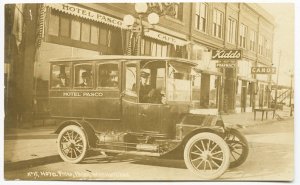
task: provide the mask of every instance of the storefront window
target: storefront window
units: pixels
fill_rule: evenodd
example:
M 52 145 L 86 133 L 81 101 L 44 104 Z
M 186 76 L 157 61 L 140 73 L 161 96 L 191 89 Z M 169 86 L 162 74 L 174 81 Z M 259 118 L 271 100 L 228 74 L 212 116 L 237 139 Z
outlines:
M 54 14 L 50 14 L 49 19 L 49 24 L 48 33 L 49 35 L 58 36 L 59 34 L 59 16 Z
M 50 83 L 52 88 L 65 88 L 70 86 L 70 67 L 67 65 L 52 65 L 51 83 Z
M 60 19 L 60 35 L 64 37 L 69 37 L 70 35 L 69 36 L 70 32 L 70 20 L 68 18 L 62 17 Z
M 76 20 L 72 20 L 71 25 L 71 39 L 76 40 L 80 40 L 80 36 L 81 24 L 80 22 Z
M 98 45 L 99 39 L 99 28 L 96 26 L 92 25 L 91 28 L 91 43 L 94 44 Z
M 141 54 L 147 56 L 155 56 L 164 57 L 168 56 L 168 45 L 161 42 L 150 41 L 147 39 L 143 39 L 142 41 L 141 48 L 142 46 Z
M 90 64 L 85 64 L 81 65 L 76 65 L 75 68 L 75 78 L 74 85 L 75 87 L 84 88 L 89 88 L 93 87 L 93 82 L 92 65 Z
M 81 41 L 85 42 L 89 42 L 90 40 L 90 24 L 84 23 L 82 23 L 82 28 L 81 32 L 82 30 Z
M 217 93 L 218 79 L 219 81 L 218 76 L 207 74 L 203 73 L 202 75 L 201 73 L 201 79 L 200 98 L 200 107 L 203 108 L 217 108 Z
M 106 29 L 100 28 L 100 45 L 105 45 L 103 46 L 107 45 L 107 43 L 108 31 Z
M 95 50 L 99 50 L 100 45 L 106 47 L 111 47 L 111 30 L 108 25 L 100 24 L 97 26 L 91 21 L 84 19 L 76 17 L 72 17 L 52 10 L 49 19 L 48 33 L 50 36 L 48 39 L 55 42 L 63 42 L 68 45 L 75 45 L 75 47 L 82 46 L 85 48 L 89 48 Z M 60 39 L 61 36 L 64 39 Z M 79 45 L 83 43 L 85 45 Z M 94 47 L 98 45 L 98 48 Z
M 217 93 L 218 79 L 219 81 L 218 77 L 214 75 L 210 75 L 210 84 L 209 99 L 209 108 L 217 108 Z

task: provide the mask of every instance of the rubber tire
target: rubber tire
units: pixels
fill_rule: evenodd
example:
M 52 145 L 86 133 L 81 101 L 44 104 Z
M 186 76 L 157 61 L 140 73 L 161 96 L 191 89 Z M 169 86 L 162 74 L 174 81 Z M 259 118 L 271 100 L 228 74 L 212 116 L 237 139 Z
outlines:
M 75 163 L 80 163 L 85 157 L 87 153 L 87 148 L 88 143 L 87 142 L 87 138 L 83 130 L 78 126 L 74 125 L 70 125 L 68 126 L 67 126 L 61 130 L 58 136 L 57 142 L 58 152 L 60 156 L 65 162 L 72 163 L 77 164 Z M 61 150 L 60 143 L 62 137 L 65 132 L 70 131 L 68 130 L 73 130 L 75 132 L 79 134 L 82 139 L 83 143 L 83 151 L 79 157 L 74 160 L 69 158 L 65 156 Z
M 239 166 L 245 162 L 248 156 L 249 152 L 249 147 L 248 142 L 247 140 L 241 132 L 236 129 L 232 128 L 229 129 L 227 134 L 235 135 L 240 141 L 244 143 L 245 146 L 243 146 L 242 154 L 240 155 L 239 159 L 232 162 L 230 162 L 230 164 L 229 168 L 234 168 Z M 232 156 L 230 154 L 230 156 L 232 160 Z M 225 141 L 227 142 L 226 138 Z
M 204 133 L 199 133 L 190 138 L 185 146 L 184 151 L 184 161 L 188 169 L 192 171 L 195 174 L 200 177 L 204 180 L 211 180 L 215 179 L 219 177 L 228 169 L 230 161 L 229 162 L 230 155 L 230 151 L 227 143 L 223 140 L 224 139 L 216 134 L 208 132 L 202 132 Z M 199 173 L 199 170 L 195 169 L 193 165 L 191 164 L 190 159 L 190 151 L 195 142 L 196 142 L 202 139 L 208 139 L 218 144 L 219 146 L 223 152 L 223 159 L 224 159 L 218 171 L 210 175 L 204 174 Z

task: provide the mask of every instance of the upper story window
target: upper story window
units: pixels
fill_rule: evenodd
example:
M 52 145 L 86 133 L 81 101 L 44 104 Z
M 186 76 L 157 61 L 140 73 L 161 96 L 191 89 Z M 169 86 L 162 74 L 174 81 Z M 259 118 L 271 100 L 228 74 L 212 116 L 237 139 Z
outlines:
M 260 55 L 263 55 L 263 49 L 264 39 L 262 35 L 259 35 L 258 47 L 258 51 Z
M 236 30 L 237 22 L 236 20 L 232 18 L 228 18 L 227 33 L 227 41 L 232 44 L 236 44 L 236 34 L 237 28 Z
M 256 47 L 257 34 L 256 33 L 254 30 L 250 30 L 250 49 L 251 51 L 255 51 Z
M 223 38 L 223 12 L 220 11 L 216 9 L 214 9 L 213 14 L 213 36 L 217 37 L 218 38 Z
M 82 64 L 78 65 L 75 65 L 74 70 L 75 76 L 74 85 L 75 87 L 84 88 L 92 88 L 93 86 L 93 77 L 92 68 L 92 64 Z
M 240 26 L 239 42 L 239 46 L 243 48 L 246 48 L 246 41 L 247 33 L 248 29 L 246 25 L 242 24 Z
M 266 40 L 266 55 L 269 59 L 270 58 L 272 53 L 271 52 L 271 44 L 270 40 Z
M 70 87 L 70 66 L 66 64 L 57 64 L 53 65 L 52 64 L 51 73 L 51 88 L 65 88 Z
M 104 64 L 100 64 L 98 68 L 98 87 L 103 88 L 117 88 L 118 86 L 119 79 L 118 76 L 118 64 L 114 63 L 106 63 Z
M 95 24 L 94 22 L 72 16 L 66 15 L 52 10 L 49 15 L 48 30 L 48 35 L 55 38 L 59 42 L 68 42 L 71 44 L 77 43 L 78 44 L 82 44 L 94 46 L 99 46 L 110 47 L 111 43 L 111 31 L 106 25 L 100 24 Z
M 205 3 L 196 3 L 196 7 L 195 22 L 195 27 L 196 29 L 201 31 L 206 32 L 207 26 L 207 4 Z

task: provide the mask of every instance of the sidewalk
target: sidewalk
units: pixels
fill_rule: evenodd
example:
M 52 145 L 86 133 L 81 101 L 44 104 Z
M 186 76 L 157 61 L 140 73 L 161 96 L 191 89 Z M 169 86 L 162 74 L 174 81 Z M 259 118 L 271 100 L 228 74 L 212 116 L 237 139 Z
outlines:
M 49 125 L 45 127 L 36 127 L 28 129 L 5 129 L 4 155 L 5 169 L 10 170 L 33 166 L 45 164 L 52 162 L 62 161 L 58 155 L 57 150 L 56 140 L 57 136 L 54 132 L 56 125 Z M 272 114 L 270 111 L 267 120 L 261 121 L 261 113 L 257 113 L 256 119 L 254 122 L 254 113 L 239 113 L 227 115 L 222 115 L 222 119 L 223 119 L 226 126 L 229 127 L 243 128 L 248 127 L 275 122 L 280 118 L 283 120 L 294 119 L 288 115 L 290 114 L 289 109 L 285 108 L 284 110 L 275 112 L 279 115 L 279 117 L 272 119 Z
M 224 122 L 227 127 L 234 127 L 243 128 L 255 126 L 263 124 L 273 123 L 274 122 L 282 120 L 293 119 L 294 117 L 292 116 L 291 118 L 290 113 L 290 108 L 288 107 L 284 107 L 283 110 L 276 110 L 275 115 L 273 120 L 273 112 L 269 112 L 268 115 L 268 119 L 266 119 L 266 115 L 264 115 L 263 121 L 261 121 L 262 115 L 262 113 L 261 112 L 257 112 L 256 115 L 256 120 L 254 120 L 254 113 L 252 112 L 240 113 L 225 115 L 221 115 L 222 118 Z

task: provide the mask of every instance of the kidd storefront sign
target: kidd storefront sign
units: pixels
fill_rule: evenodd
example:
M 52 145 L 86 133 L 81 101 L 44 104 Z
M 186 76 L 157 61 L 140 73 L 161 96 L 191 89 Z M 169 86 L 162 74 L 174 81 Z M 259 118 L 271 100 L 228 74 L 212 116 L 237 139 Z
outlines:
M 242 56 L 241 50 L 225 50 L 222 49 L 218 50 L 212 50 L 212 59 L 215 60 L 228 60 L 241 59 L 241 54 Z
M 122 27 L 122 20 L 117 19 L 100 13 L 93 11 L 77 6 L 69 4 L 65 4 L 65 3 L 63 4 L 46 4 L 46 6 L 59 11 L 62 12 L 76 16 L 99 22 L 110 25 L 116 27 Z

